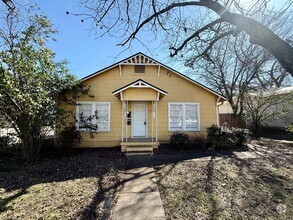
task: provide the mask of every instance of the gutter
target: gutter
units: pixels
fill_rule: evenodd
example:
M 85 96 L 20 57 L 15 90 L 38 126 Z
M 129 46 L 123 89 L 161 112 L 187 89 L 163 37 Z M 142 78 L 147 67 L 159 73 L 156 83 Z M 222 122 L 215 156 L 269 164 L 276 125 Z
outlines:
M 220 127 L 219 114 L 219 102 L 221 97 L 219 96 L 216 103 L 216 118 L 217 126 Z

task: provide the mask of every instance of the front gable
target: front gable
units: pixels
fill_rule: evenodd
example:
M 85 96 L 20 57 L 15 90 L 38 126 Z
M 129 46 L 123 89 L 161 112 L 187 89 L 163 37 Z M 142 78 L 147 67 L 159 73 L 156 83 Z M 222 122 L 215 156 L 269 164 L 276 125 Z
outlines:
M 161 84 L 168 83 L 166 82 L 162 82 L 158 83 L 158 81 L 166 80 L 162 77 L 162 74 L 167 74 L 170 79 L 172 75 L 176 75 L 178 79 L 179 78 L 184 79 L 185 83 L 189 82 L 204 91 L 208 93 L 212 94 L 218 98 L 222 101 L 226 99 L 225 97 L 209 88 L 188 77 L 169 67 L 151 58 L 146 55 L 141 53 L 138 53 L 134 55 L 103 69 L 81 79 L 81 81 L 87 83 L 87 81 L 96 81 L 92 78 L 95 78 L 104 74 L 110 74 L 112 73 L 111 77 L 105 77 L 109 80 L 115 82 L 119 79 L 119 85 L 113 90 L 117 90 L 121 87 L 140 79 L 152 84 L 153 86 L 157 87 Z M 140 70 L 144 69 L 138 67 L 144 67 L 146 72 L 142 72 L 136 73 L 136 69 Z M 176 82 L 169 82 L 175 85 L 176 87 Z
M 127 100 L 132 101 L 136 100 L 141 101 L 158 101 L 168 94 L 167 93 L 167 92 L 155 86 L 148 83 L 143 80 L 139 79 L 114 91 L 111 93 L 116 97 L 121 100 Z

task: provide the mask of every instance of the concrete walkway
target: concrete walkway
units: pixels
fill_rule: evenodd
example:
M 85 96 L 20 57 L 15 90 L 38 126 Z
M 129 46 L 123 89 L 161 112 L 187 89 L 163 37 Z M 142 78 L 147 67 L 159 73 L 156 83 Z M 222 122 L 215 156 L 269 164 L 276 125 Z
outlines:
M 118 199 L 113 211 L 112 216 L 112 220 L 150 220 L 152 219 L 157 220 L 161 220 L 165 219 L 165 216 L 162 203 L 156 182 L 155 173 L 152 167 L 152 162 L 150 156 L 128 156 L 127 168 L 123 175 L 122 180 L 123 187 L 119 192 Z
M 256 148 L 252 145 L 248 145 L 249 149 L 248 151 L 235 151 L 219 153 L 192 153 L 152 155 L 153 156 L 128 156 L 127 168 L 122 177 L 122 188 L 119 192 L 118 199 L 111 216 L 113 220 L 158 220 L 165 219 L 165 216 L 162 203 L 156 182 L 155 173 L 152 167 L 152 164 L 162 164 L 175 163 L 183 161 L 198 160 L 211 160 L 211 158 L 219 159 L 228 158 L 243 159 L 254 158 L 262 156 L 267 157 L 272 156 L 271 152 L 266 152 L 266 154 L 258 148 Z

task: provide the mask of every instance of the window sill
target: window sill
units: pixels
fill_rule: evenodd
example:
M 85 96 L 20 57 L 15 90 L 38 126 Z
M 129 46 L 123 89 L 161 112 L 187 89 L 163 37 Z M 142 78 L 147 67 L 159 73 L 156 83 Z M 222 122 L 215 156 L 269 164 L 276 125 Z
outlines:
M 170 129 L 167 131 L 172 132 L 196 132 L 194 131 L 199 132 L 200 132 L 200 129 L 196 129 L 184 130 L 180 129 L 182 130 L 178 129 Z
M 99 133 L 108 133 L 111 131 L 101 131 L 99 130 L 95 131 L 91 131 L 83 129 L 79 129 L 78 131 L 83 132 L 87 132 L 87 133 L 91 132 L 96 133 L 94 132 Z

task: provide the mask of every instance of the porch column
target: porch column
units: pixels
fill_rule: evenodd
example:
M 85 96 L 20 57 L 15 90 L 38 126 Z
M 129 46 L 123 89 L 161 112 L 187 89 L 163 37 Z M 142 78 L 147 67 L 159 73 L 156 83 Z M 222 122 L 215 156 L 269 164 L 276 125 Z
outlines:
M 154 106 L 155 108 L 154 102 L 153 100 L 152 103 L 152 143 L 154 140 L 154 125 L 155 113 Z
M 155 116 L 156 120 L 155 118 L 156 128 L 156 142 L 158 142 L 158 116 L 157 105 L 158 107 L 157 102 L 158 102 L 156 99 L 155 104 Z
M 125 127 L 126 127 L 127 130 L 127 127 L 125 125 L 126 117 L 126 102 L 124 101 L 122 101 L 122 142 L 124 142 L 124 133 Z

